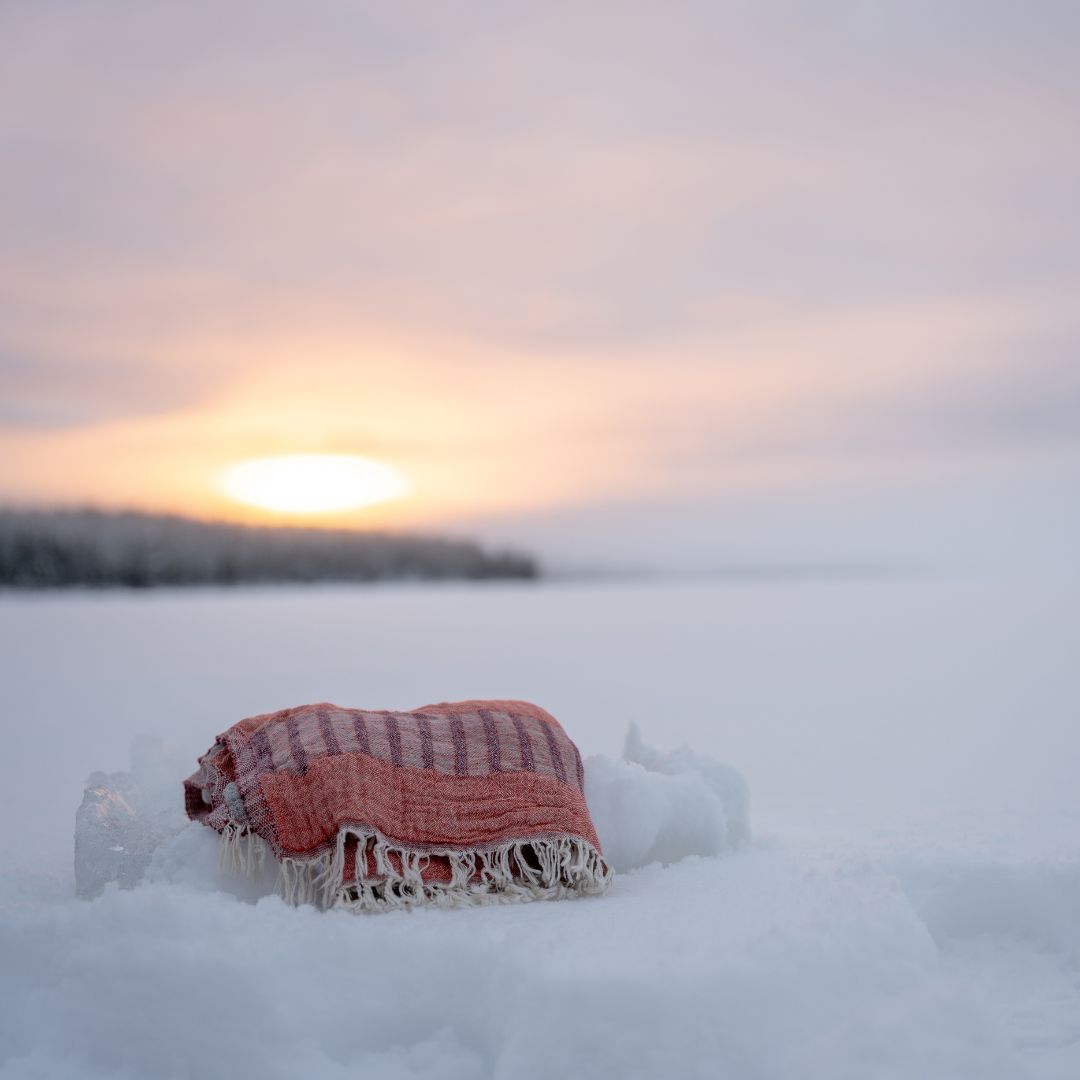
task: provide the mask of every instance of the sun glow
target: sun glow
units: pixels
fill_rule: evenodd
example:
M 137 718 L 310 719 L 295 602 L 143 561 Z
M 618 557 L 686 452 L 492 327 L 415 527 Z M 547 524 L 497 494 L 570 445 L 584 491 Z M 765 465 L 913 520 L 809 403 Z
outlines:
M 408 484 L 398 471 L 383 463 L 357 456 L 318 454 L 298 454 L 249 460 L 229 466 L 220 476 L 220 487 L 228 495 L 239 502 L 266 510 L 294 514 L 318 514 L 362 508 L 398 498 L 407 492 Z

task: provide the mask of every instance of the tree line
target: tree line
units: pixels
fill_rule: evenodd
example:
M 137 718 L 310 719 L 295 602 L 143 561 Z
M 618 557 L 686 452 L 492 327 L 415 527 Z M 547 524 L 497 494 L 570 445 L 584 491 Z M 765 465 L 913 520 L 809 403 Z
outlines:
M 535 578 L 540 571 L 532 556 L 511 551 L 490 551 L 472 541 L 371 531 L 293 527 L 252 526 L 136 512 L 114 512 L 95 509 L 0 509 L 0 586 L 34 588 L 76 586 L 105 587 L 137 587 L 269 583 L 360 582 L 455 579 Z

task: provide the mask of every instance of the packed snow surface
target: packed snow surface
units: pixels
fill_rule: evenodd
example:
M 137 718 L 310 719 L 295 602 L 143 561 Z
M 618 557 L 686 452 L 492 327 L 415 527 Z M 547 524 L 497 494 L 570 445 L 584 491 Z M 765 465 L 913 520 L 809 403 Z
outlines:
M 1080 1075 L 1080 750 L 1077 592 L 932 583 L 682 584 L 286 590 L 0 599 L 0 716 L 5 748 L 5 823 L 0 835 L 0 1077 L 571 1077 L 1074 1078 Z M 184 822 L 170 794 L 217 733 L 241 716 L 311 700 L 387 708 L 476 696 L 532 698 L 558 715 L 587 756 L 587 794 L 605 850 L 620 872 L 604 898 L 362 917 L 283 905 L 270 876 L 252 880 L 220 874 L 214 833 Z M 74 898 L 72 834 L 88 777 L 120 795 L 131 812 L 124 839 L 83 853 L 140 843 L 138 872 L 89 901 Z M 108 809 L 91 798 L 79 827 L 85 837 Z

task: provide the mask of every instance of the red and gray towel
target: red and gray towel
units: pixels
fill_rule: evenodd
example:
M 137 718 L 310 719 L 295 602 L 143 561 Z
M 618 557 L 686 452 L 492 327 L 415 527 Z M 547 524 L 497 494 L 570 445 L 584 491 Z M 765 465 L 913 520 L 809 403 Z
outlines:
M 537 706 L 517 701 L 469 701 L 434 705 L 406 712 L 347 709 L 323 702 L 241 720 L 220 736 L 184 785 L 187 814 L 222 834 L 222 862 L 239 869 L 253 868 L 269 850 L 281 866 L 281 892 L 288 902 L 371 911 L 428 903 L 450 906 L 602 893 L 611 879 L 585 800 L 583 767 L 579 751 L 553 716 Z

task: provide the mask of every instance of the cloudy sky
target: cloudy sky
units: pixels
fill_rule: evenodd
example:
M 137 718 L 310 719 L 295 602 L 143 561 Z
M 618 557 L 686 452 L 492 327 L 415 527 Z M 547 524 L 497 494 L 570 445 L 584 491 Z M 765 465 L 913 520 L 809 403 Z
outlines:
M 348 522 L 468 532 L 528 544 L 559 560 L 584 563 L 879 562 L 904 565 L 1073 566 L 1080 535 L 1080 8 L 1071 3 L 357 3 L 8 3 L 0 9 L 0 499 L 13 503 L 93 503 L 244 517 L 217 487 L 219 471 L 238 459 L 299 452 L 362 454 L 399 468 L 412 486 L 406 499 L 352 515 Z

